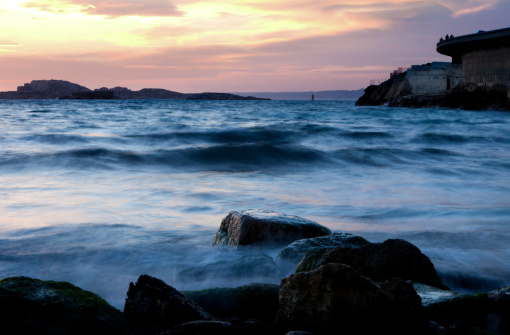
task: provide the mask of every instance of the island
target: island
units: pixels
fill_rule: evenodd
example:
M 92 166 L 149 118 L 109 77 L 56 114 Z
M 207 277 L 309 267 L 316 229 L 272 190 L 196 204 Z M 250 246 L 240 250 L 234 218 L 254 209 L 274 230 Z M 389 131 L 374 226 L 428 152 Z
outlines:
M 76 100 L 99 99 L 169 99 L 192 100 L 271 100 L 266 98 L 259 98 L 251 96 L 243 96 L 227 93 L 214 93 L 210 92 L 200 93 L 181 93 L 164 89 L 154 88 L 146 88 L 136 91 L 123 87 L 108 88 L 104 87 L 92 90 L 86 87 L 68 81 L 51 79 L 52 80 L 35 80 L 18 87 L 16 91 L 0 92 L 0 99 L 72 99 Z

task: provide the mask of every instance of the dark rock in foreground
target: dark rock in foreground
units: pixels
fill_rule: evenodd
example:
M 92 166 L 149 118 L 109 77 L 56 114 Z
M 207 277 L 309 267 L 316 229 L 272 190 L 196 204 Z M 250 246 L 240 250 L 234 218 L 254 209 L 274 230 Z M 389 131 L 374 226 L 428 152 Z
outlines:
M 307 253 L 298 266 L 296 271 L 300 272 L 313 270 L 323 265 L 330 263 L 341 263 L 351 266 L 362 274 L 376 281 L 382 281 L 394 278 L 400 278 L 406 280 L 411 280 L 425 283 L 437 287 L 448 289 L 440 280 L 430 259 L 426 256 L 414 245 L 406 241 L 398 239 L 389 239 L 382 243 L 375 243 L 357 248 L 345 248 L 323 249 L 314 250 Z
M 124 319 L 121 312 L 114 308 L 101 298 L 93 293 L 81 289 L 67 282 L 44 281 L 23 277 L 11 277 L 0 281 L 0 326 L 3 334 L 111 334 L 123 334 L 125 327 Z
M 164 282 L 160 280 L 146 275 L 141 275 L 135 284 L 130 283 L 124 310 L 124 314 L 127 324 L 133 334 L 154 334 L 171 329 L 174 327 L 187 322 L 203 320 L 213 320 L 213 317 L 192 300 Z
M 369 278 L 364 277 L 348 265 L 340 264 L 327 264 L 313 271 L 297 273 L 282 280 L 279 296 L 280 307 L 279 326 L 282 330 L 298 329 L 311 332 L 315 334 L 330 334 L 334 333 L 357 334 L 385 333 L 398 334 L 416 334 L 423 325 L 423 312 L 420 298 L 416 293 L 411 283 L 396 278 L 380 283 L 376 283 Z
M 313 221 L 298 217 L 269 211 L 259 210 L 250 210 L 248 211 L 231 211 L 222 221 L 219 229 L 214 238 L 213 245 L 226 245 L 236 248 L 239 246 L 254 245 L 265 245 L 272 246 L 288 244 L 300 239 L 328 235 L 332 232 L 327 228 Z
M 489 334 L 487 330 L 494 334 L 510 334 L 510 287 L 508 287 L 486 293 L 478 293 L 474 295 L 461 294 L 448 291 L 444 291 L 421 284 L 415 284 L 416 291 L 421 295 L 427 319 L 433 320 L 446 330 L 448 334 Z
M 178 276 L 182 281 L 191 282 L 201 282 L 211 280 L 220 279 L 225 285 L 241 281 L 250 282 L 254 281 L 264 283 L 279 283 L 284 276 L 271 257 L 262 254 L 244 256 L 234 261 L 222 261 L 210 264 L 204 266 L 194 267 L 181 271 Z
M 277 315 L 279 306 L 278 301 L 279 285 L 271 284 L 251 284 L 233 288 L 214 288 L 196 291 L 187 291 L 183 293 L 194 300 L 208 312 L 221 319 L 235 317 L 243 320 L 254 318 L 266 324 L 271 324 Z
M 335 234 L 318 237 L 299 240 L 294 242 L 281 250 L 276 258 L 277 263 L 282 265 L 286 268 L 292 267 L 293 272 L 297 265 L 307 252 L 318 249 L 324 249 L 340 247 L 347 247 L 354 248 L 364 246 L 371 243 L 362 237 L 343 233 L 333 233 Z

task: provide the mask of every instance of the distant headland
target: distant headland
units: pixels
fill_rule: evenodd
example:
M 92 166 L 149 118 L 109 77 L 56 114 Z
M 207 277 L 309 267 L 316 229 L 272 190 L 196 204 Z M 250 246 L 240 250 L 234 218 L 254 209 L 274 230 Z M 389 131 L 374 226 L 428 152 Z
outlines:
M 0 92 L 0 99 L 74 99 L 78 100 L 93 99 L 170 99 L 193 100 L 271 100 L 266 98 L 259 98 L 251 96 L 243 96 L 227 93 L 215 93 L 209 92 L 203 93 L 189 94 L 154 88 L 145 88 L 138 91 L 133 91 L 127 88 L 121 87 L 108 88 L 104 87 L 98 89 L 92 90 L 88 88 L 68 81 L 50 79 L 52 80 L 35 80 L 18 87 L 16 91 Z
M 390 75 L 390 79 L 378 85 L 371 85 L 365 89 L 365 94 L 357 101 L 355 105 L 376 105 L 387 104 L 391 107 L 443 107 L 458 108 L 470 110 L 510 110 L 510 27 L 491 31 L 479 31 L 473 34 L 456 37 L 446 35 L 445 39 L 441 38 L 437 45 L 437 52 L 452 57 L 452 62 L 434 62 L 421 65 L 414 65 L 406 71 L 395 71 Z

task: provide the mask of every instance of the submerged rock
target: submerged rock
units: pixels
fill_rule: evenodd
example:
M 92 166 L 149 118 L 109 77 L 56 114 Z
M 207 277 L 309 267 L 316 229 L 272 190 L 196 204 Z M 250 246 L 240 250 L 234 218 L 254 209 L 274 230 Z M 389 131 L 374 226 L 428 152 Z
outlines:
M 346 264 L 351 266 L 362 274 L 376 281 L 382 281 L 394 278 L 400 278 L 406 280 L 411 280 L 425 283 L 440 288 L 448 289 L 440 280 L 432 263 L 429 258 L 425 255 L 414 245 L 406 241 L 399 239 L 389 239 L 382 243 L 375 243 L 357 248 L 345 248 L 323 249 L 313 250 L 307 253 L 298 265 L 296 272 L 310 271 L 328 263 L 339 263 Z
M 313 221 L 298 217 L 270 211 L 261 210 L 231 211 L 222 221 L 219 229 L 214 238 L 213 245 L 226 245 L 236 248 L 239 246 L 254 245 L 284 245 L 300 239 L 328 235 L 332 232 L 327 228 Z
M 194 291 L 190 291 L 182 292 L 194 300 L 208 312 L 221 319 L 235 317 L 244 320 L 252 318 L 259 320 L 264 323 L 268 324 L 272 323 L 277 315 L 279 306 L 278 301 L 279 289 L 279 285 L 273 284 L 251 284 L 233 288 L 216 288 Z
M 371 243 L 362 237 L 344 233 L 335 233 L 331 235 L 298 240 L 287 246 L 280 251 L 276 258 L 276 262 L 287 269 L 292 268 L 294 271 L 296 266 L 306 253 L 312 250 L 321 249 L 326 249 L 338 247 L 349 247 L 354 248 L 364 246 Z
M 135 284 L 130 283 L 124 310 L 124 314 L 128 325 L 132 333 L 137 334 L 155 334 L 162 331 L 169 330 L 178 325 L 188 322 L 202 320 L 213 320 L 213 317 L 203 309 L 195 302 L 177 290 L 158 279 L 145 275 L 141 275 Z
M 95 294 L 84 290 L 66 282 L 45 281 L 24 277 L 10 277 L 0 281 L 0 322 L 2 331 L 6 334 L 123 334 L 125 327 L 124 319 L 121 312 L 110 305 L 103 299 Z
M 178 277 L 183 281 L 188 283 L 192 281 L 201 282 L 211 280 L 220 280 L 226 284 L 234 283 L 248 280 L 266 283 L 279 283 L 284 276 L 271 257 L 263 254 L 244 256 L 234 261 L 222 261 L 202 266 L 189 268 L 179 272 Z
M 421 299 L 416 293 L 411 283 L 396 278 L 382 283 L 376 283 L 372 280 L 361 275 L 350 266 L 342 264 L 326 264 L 313 271 L 297 273 L 282 280 L 279 296 L 280 309 L 279 320 L 279 327 L 283 330 L 298 329 L 316 334 L 347 333 L 391 333 L 395 334 L 406 333 L 410 334 L 418 328 L 423 326 Z

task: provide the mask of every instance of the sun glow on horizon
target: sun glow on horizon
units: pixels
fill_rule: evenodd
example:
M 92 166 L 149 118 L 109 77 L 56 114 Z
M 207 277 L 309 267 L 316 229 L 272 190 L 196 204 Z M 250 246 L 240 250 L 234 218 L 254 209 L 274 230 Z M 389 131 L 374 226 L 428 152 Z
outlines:
M 382 58 L 395 43 L 395 35 L 418 31 L 419 23 L 439 17 L 452 20 L 495 10 L 504 3 L 499 0 L 470 0 L 463 2 L 452 0 L 436 0 L 428 2 L 421 0 L 332 0 L 310 1 L 228 0 L 220 2 L 186 0 L 178 1 L 149 0 L 141 3 L 136 0 L 8 0 L 0 3 L 0 57 L 3 61 L 0 70 L 11 78 L 16 75 L 22 81 L 29 79 L 29 71 L 38 71 L 42 74 L 53 73 L 52 77 L 61 77 L 64 72 L 53 66 L 60 63 L 74 69 L 70 77 L 62 78 L 80 82 L 80 75 L 86 77 L 94 73 L 100 81 L 102 76 L 116 76 L 121 81 L 136 82 L 137 78 L 142 86 L 151 81 L 165 83 L 165 76 L 169 85 L 174 85 L 178 79 L 194 77 L 203 81 L 203 74 L 198 75 L 198 70 L 207 70 L 211 80 L 221 80 L 222 87 L 237 87 L 234 81 L 239 80 L 239 74 L 258 78 L 263 72 L 268 77 L 286 77 L 290 86 L 298 79 L 299 69 L 315 68 L 322 75 L 333 67 L 349 68 L 355 71 L 364 68 L 392 70 L 394 66 L 408 65 L 411 61 L 390 60 Z M 312 85 L 331 85 L 333 77 L 329 77 Z M 295 76 L 283 70 L 283 64 L 297 70 Z M 166 72 L 157 75 L 143 69 L 165 69 Z M 367 82 L 367 73 L 359 72 L 357 76 Z M 356 82 L 348 89 L 363 86 Z M 180 90 L 190 90 L 188 82 Z M 38 74 L 31 74 L 30 78 L 40 78 Z M 0 82 L 0 90 L 13 89 L 4 87 Z M 385 52 L 371 53 L 384 48 Z M 104 72 L 106 65 L 112 70 Z M 43 65 L 45 69 L 35 70 Z

